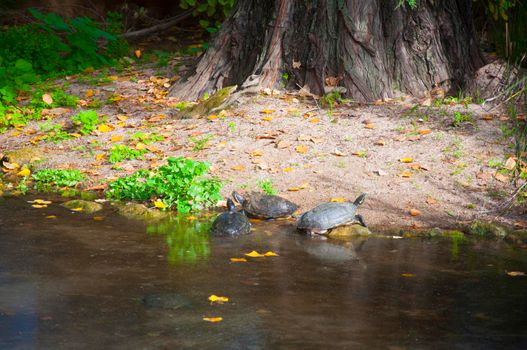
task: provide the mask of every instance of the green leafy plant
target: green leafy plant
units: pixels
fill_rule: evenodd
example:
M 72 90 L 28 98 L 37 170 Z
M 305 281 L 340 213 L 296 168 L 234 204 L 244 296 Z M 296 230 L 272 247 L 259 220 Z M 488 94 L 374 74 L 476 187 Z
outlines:
M 208 142 L 212 137 L 212 135 L 208 135 L 201 138 L 197 138 L 191 137 L 189 138 L 194 145 L 192 149 L 194 151 L 199 151 L 204 150 Z
M 472 121 L 473 123 L 473 117 L 471 113 L 462 113 L 457 111 L 455 112 L 454 113 L 454 120 L 453 124 L 455 127 L 459 127 L 462 123 L 467 122 L 471 123 Z
M 80 127 L 79 132 L 85 135 L 89 134 L 95 130 L 98 124 L 103 122 L 95 111 L 91 110 L 85 110 L 87 111 L 82 111 L 72 117 L 73 123 L 79 127 Z
M 33 180 L 35 189 L 44 191 L 53 190 L 59 189 L 65 187 L 73 187 L 84 181 L 87 177 L 78 170 L 56 169 L 44 169 L 39 171 L 32 174 L 32 180 Z
M 204 177 L 210 167 L 209 163 L 196 161 L 180 157 L 176 158 L 172 157 L 167 160 L 168 164 L 152 171 L 140 170 L 129 176 L 121 178 L 110 183 L 107 193 L 108 198 L 146 201 L 152 199 L 160 200 L 169 208 L 177 208 L 177 212 L 186 212 L 200 210 L 206 207 L 214 205 L 222 198 L 219 192 L 223 186 L 220 181 L 214 178 L 208 178 Z
M 123 145 L 115 145 L 110 149 L 109 162 L 113 164 L 118 163 L 124 160 L 142 159 L 143 155 L 148 152 L 145 150 L 136 150 L 132 149 L 127 146 Z
M 194 8 L 193 15 L 199 19 L 200 26 L 208 31 L 209 33 L 216 33 L 224 18 L 228 16 L 234 4 L 234 0 L 180 0 L 180 7 L 184 9 Z
M 156 133 L 149 133 L 137 132 L 131 135 L 131 139 L 137 140 L 145 144 L 149 144 L 155 142 L 164 140 L 165 138 L 164 136 L 155 134 Z
M 42 137 L 42 139 L 50 141 L 55 143 L 59 143 L 62 141 L 73 138 L 69 133 L 63 130 L 63 125 L 56 123 L 52 123 L 48 121 L 41 125 L 40 126 L 40 130 L 47 134 Z
M 257 186 L 265 193 L 271 195 L 275 195 L 279 192 L 274 188 L 273 181 L 269 179 L 265 179 L 267 180 L 260 180 L 257 182 Z

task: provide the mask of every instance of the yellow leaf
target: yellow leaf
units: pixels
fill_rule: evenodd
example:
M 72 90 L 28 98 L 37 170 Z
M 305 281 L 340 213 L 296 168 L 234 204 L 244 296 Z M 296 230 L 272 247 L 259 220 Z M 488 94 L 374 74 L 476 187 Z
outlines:
M 311 123 L 316 123 L 320 122 L 320 119 L 318 118 L 313 118 L 308 121 Z
M 186 220 L 189 221 L 197 220 L 198 218 L 195 216 L 190 215 L 186 217 Z
M 76 207 L 78 208 L 72 208 L 71 210 L 76 212 L 80 212 L 84 210 L 84 208 L 80 207 Z
M 111 126 L 107 124 L 102 124 L 100 125 L 99 125 L 97 129 L 98 129 L 99 132 L 103 132 L 103 133 L 112 131 L 113 130 L 115 129 Z
M 113 142 L 117 142 L 123 140 L 123 136 L 119 135 L 112 135 L 111 137 L 111 141 Z
M 88 89 L 85 94 L 85 98 L 88 98 L 93 96 L 94 94 L 94 90 L 92 89 Z
M 213 323 L 220 322 L 224 319 L 221 317 L 203 317 L 202 319 L 205 321 L 206 321 Z
M 266 255 L 261 254 L 254 250 L 249 253 L 247 253 L 244 255 L 251 257 L 263 257 Z
M 102 221 L 106 218 L 103 216 L 94 216 L 93 219 L 95 221 Z
M 217 303 L 221 304 L 225 303 L 229 301 L 229 298 L 227 297 L 212 295 L 207 299 L 211 302 L 211 304 L 216 302 Z
M 108 80 L 114 81 L 118 80 L 118 76 L 116 75 L 111 75 L 113 76 L 108 76 Z
M 370 123 L 367 124 L 366 123 L 364 127 L 368 129 L 374 129 L 374 124 Z
M 237 171 L 241 171 L 245 170 L 245 166 L 241 165 L 236 165 L 238 166 L 234 166 L 230 169 Z
M 412 176 L 412 173 L 408 172 L 404 172 L 398 175 L 398 176 L 406 178 L 408 178 Z
M 50 215 L 45 217 L 48 219 L 55 219 L 58 217 L 54 215 Z
M 23 176 L 21 177 L 28 176 L 32 173 L 31 172 L 28 168 L 24 167 L 21 171 L 16 174 L 19 176 Z
M 271 251 L 269 251 L 265 253 L 264 252 L 264 256 L 269 257 L 275 257 L 279 256 L 279 255 Z
M 98 153 L 100 154 L 96 154 L 95 160 L 97 161 L 101 161 L 105 159 L 106 159 L 106 154 L 102 153 Z
M 233 262 L 247 262 L 247 259 L 243 258 L 230 258 L 230 261 Z
M 76 138 L 80 138 L 82 136 L 80 134 L 76 133 L 70 133 L 70 135 Z
M 507 182 L 509 179 L 509 177 L 502 174 L 498 172 L 493 176 L 499 181 L 502 182 Z
M 263 117 L 262 120 L 265 121 L 272 121 L 273 119 L 273 117 L 269 116 L 265 116 L 267 117 Z
M 302 145 L 295 147 L 296 152 L 300 153 L 301 154 L 307 153 L 309 149 L 307 146 Z
M 117 119 L 124 122 L 125 121 L 128 119 L 128 116 L 124 115 L 121 115 L 117 116 Z
M 32 201 L 29 201 L 29 203 L 45 204 L 50 204 L 53 202 L 49 201 L 40 199 L 36 199 Z
M 50 94 L 44 94 L 43 96 L 42 94 L 42 99 L 46 104 L 51 105 L 53 103 L 53 99 Z
M 263 155 L 263 151 L 261 149 L 258 149 L 251 151 L 250 154 L 252 157 L 258 157 Z
M 210 115 L 206 118 L 210 120 L 218 119 L 218 116 L 216 115 Z
M 153 203 L 156 208 L 160 209 L 164 209 L 168 206 L 166 204 L 159 200 L 157 200 Z
M 507 275 L 514 277 L 523 276 L 525 276 L 525 273 L 520 271 L 511 271 L 507 272 Z
M 20 135 L 21 133 L 20 131 L 16 131 L 12 133 L 8 136 L 12 137 L 15 137 Z
M 135 145 L 135 149 L 138 150 L 142 150 L 146 149 L 146 145 L 143 143 L 139 142 Z
M 413 158 L 409 157 L 404 157 L 406 158 L 402 158 L 398 160 L 402 163 L 411 163 L 413 162 Z
M 12 162 L 14 163 L 5 162 L 4 160 L 3 165 L 4 167 L 9 170 L 13 170 L 18 168 L 20 167 L 19 164 Z
M 261 110 L 260 113 L 265 114 L 271 114 L 275 112 L 275 110 L 271 109 L 263 109 L 265 110 Z
M 336 197 L 335 198 L 331 198 L 330 201 L 331 202 L 347 202 L 347 199 L 346 198 Z
M 299 191 L 302 189 L 299 187 L 292 187 L 287 189 L 289 191 Z
M 45 208 L 48 206 L 45 204 L 33 204 L 32 207 L 40 209 L 41 208 Z
M 134 53 L 137 58 L 140 58 L 142 55 L 142 51 L 138 49 L 139 50 L 135 50 Z
M 295 169 L 291 167 L 287 167 L 283 169 L 283 172 L 290 172 L 294 170 Z
M 400 275 L 403 277 L 415 277 L 416 275 L 412 273 L 404 273 Z

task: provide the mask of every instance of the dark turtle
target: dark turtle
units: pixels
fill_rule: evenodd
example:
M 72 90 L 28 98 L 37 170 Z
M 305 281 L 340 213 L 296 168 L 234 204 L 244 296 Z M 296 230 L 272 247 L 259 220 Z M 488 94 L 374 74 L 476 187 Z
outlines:
M 324 234 L 329 230 L 336 227 L 357 222 L 366 227 L 365 223 L 362 216 L 355 214 L 357 209 L 364 201 L 367 194 L 363 193 L 353 202 L 333 203 L 335 202 L 324 203 L 307 212 L 303 213 L 297 223 L 297 228 L 311 233 Z
M 251 224 L 248 219 L 246 215 L 242 212 L 236 212 L 234 202 L 230 199 L 228 199 L 227 202 L 228 211 L 221 214 L 217 217 L 213 223 L 212 228 L 212 234 L 215 236 L 237 236 L 247 234 L 251 231 Z
M 270 219 L 290 216 L 294 212 L 298 209 L 298 205 L 286 199 L 275 195 L 271 195 L 255 192 L 250 193 L 246 198 L 235 191 L 232 194 L 236 201 L 241 204 L 244 210 L 249 216 L 264 219 Z

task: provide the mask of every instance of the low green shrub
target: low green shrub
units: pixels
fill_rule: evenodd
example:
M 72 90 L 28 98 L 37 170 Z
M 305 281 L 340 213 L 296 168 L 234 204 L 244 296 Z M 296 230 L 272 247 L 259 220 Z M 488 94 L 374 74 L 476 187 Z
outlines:
M 141 159 L 148 150 L 136 150 L 132 149 L 127 146 L 123 145 L 114 145 L 110 150 L 109 161 L 113 164 L 118 163 L 124 160 Z
M 151 171 L 140 170 L 129 176 L 123 177 L 110 183 L 107 192 L 109 198 L 121 200 L 134 200 L 145 201 L 153 199 L 157 199 L 163 202 L 168 209 L 176 208 L 178 212 L 184 213 L 199 210 L 214 205 L 222 198 L 220 192 L 222 185 L 218 179 L 204 177 L 210 167 L 209 163 L 196 161 L 180 157 L 170 157 L 167 164 Z
M 86 179 L 86 176 L 78 170 L 58 169 L 43 169 L 32 174 L 32 179 L 34 183 L 34 189 L 45 191 L 54 190 L 66 187 L 73 187 L 82 182 Z

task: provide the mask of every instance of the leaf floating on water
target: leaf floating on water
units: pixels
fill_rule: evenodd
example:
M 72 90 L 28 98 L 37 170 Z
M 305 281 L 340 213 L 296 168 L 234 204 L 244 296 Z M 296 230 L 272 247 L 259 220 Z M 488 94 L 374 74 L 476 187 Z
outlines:
M 523 276 L 525 276 L 525 273 L 520 271 L 511 271 L 507 272 L 507 275 L 514 277 Z
M 233 262 L 247 262 L 247 259 L 245 258 L 230 258 L 230 261 Z
M 94 216 L 93 219 L 95 221 L 102 221 L 106 218 L 103 216 Z
M 221 322 L 224 319 L 221 317 L 203 317 L 202 319 L 205 321 L 213 323 Z
M 216 303 L 221 304 L 225 303 L 229 301 L 229 298 L 227 297 L 212 295 L 207 299 L 212 303 L 210 304 Z
M 247 253 L 244 255 L 251 257 L 263 257 L 266 255 L 258 253 L 258 252 L 254 250 L 249 253 Z
M 279 256 L 278 254 L 271 251 L 269 251 L 263 254 L 263 255 L 267 257 L 275 257 Z
M 55 219 L 58 217 L 54 215 L 50 215 L 45 217 L 47 218 L 45 219 Z
M 401 274 L 402 277 L 406 277 L 408 278 L 415 277 L 416 275 L 412 273 L 405 273 Z
M 52 203 L 51 201 L 39 199 L 36 199 L 32 201 L 28 201 L 28 203 L 44 204 L 48 205 L 46 204 L 50 204 Z
M 34 204 L 31 206 L 38 209 L 42 208 L 46 208 L 48 206 L 45 204 Z

